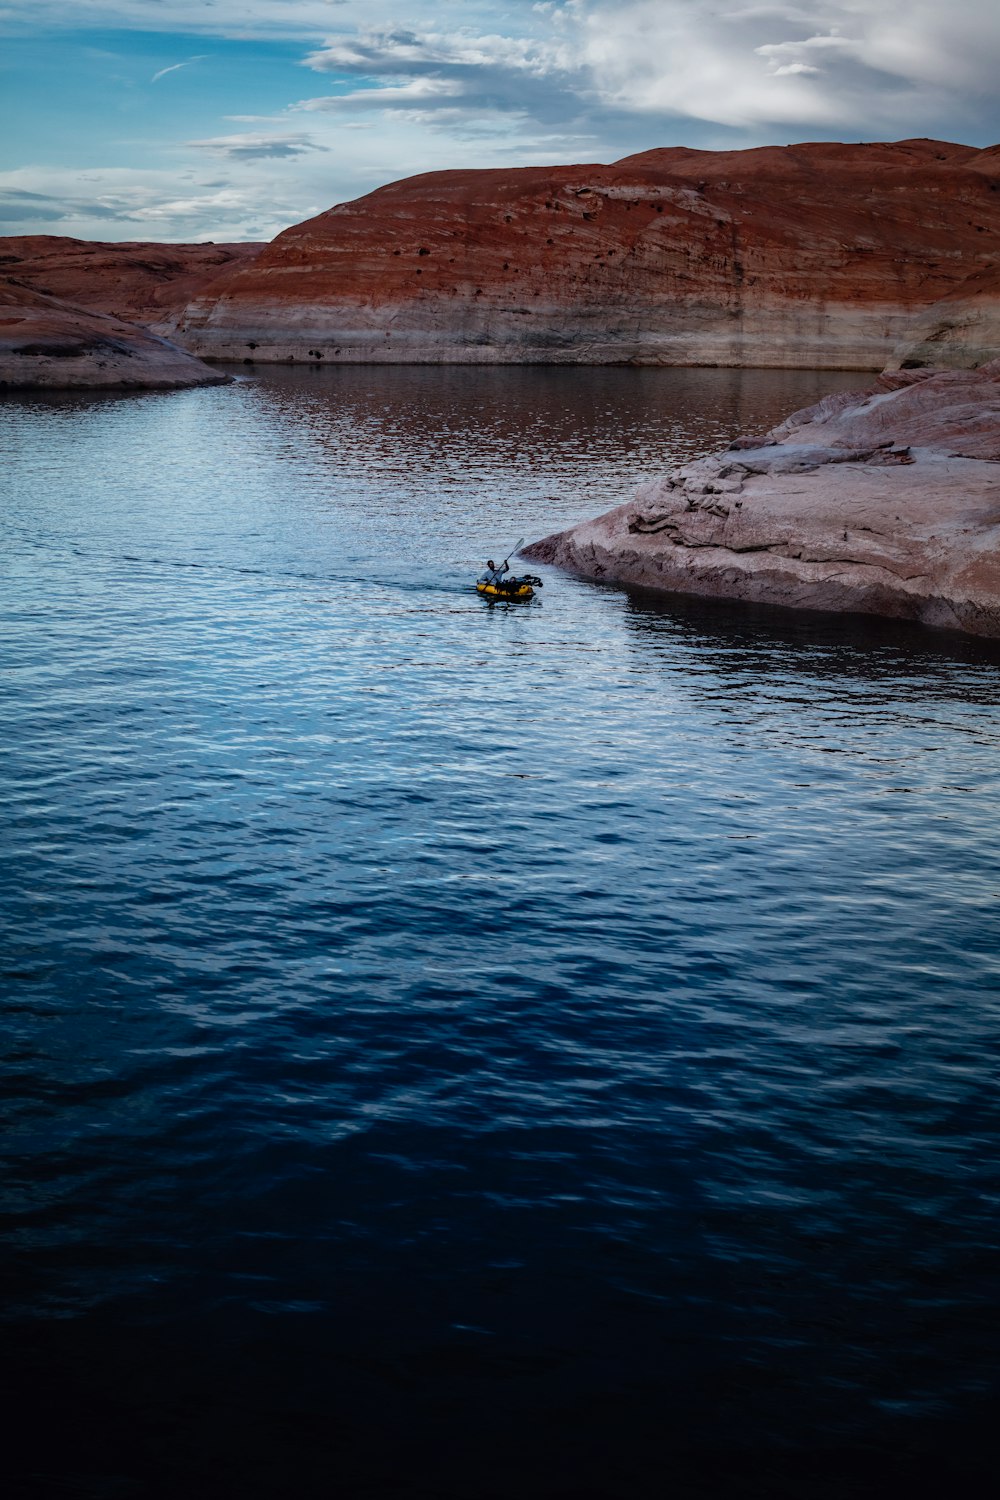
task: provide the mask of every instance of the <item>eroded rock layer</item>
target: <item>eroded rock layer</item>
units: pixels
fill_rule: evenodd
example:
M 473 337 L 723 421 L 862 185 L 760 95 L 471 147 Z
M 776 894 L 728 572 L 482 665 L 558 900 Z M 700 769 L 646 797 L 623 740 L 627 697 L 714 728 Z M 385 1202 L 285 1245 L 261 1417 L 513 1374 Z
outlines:
M 160 244 L 148 242 L 107 242 L 85 241 L 63 236 L 36 235 L 0 238 L 0 274 L 32 290 L 92 311 L 147 325 L 168 319 L 219 276 L 256 258 L 264 246 L 257 244 Z
M 64 388 L 172 388 L 228 381 L 228 376 L 208 366 L 164 338 L 123 320 L 92 313 L 10 282 L 0 281 L 0 389 Z
M 634 499 L 604 515 L 529 546 L 524 556 L 564 567 L 587 577 L 679 592 L 813 609 L 875 613 L 1000 638 L 1000 359 L 975 372 L 906 372 L 884 376 L 866 393 L 833 396 L 788 420 L 770 434 L 740 440 L 728 450 L 685 466 L 641 488 Z
M 907 359 L 913 316 L 960 294 L 971 276 L 977 297 L 995 285 L 1000 233 L 1000 152 L 922 140 L 870 145 L 814 144 L 723 153 L 678 148 L 650 151 L 613 164 L 434 173 L 398 182 L 279 234 L 252 264 L 234 271 L 189 305 L 172 331 L 190 350 L 211 359 L 379 362 L 617 362 L 879 369 Z M 985 356 L 978 332 L 967 350 L 956 332 L 947 363 L 975 363 Z

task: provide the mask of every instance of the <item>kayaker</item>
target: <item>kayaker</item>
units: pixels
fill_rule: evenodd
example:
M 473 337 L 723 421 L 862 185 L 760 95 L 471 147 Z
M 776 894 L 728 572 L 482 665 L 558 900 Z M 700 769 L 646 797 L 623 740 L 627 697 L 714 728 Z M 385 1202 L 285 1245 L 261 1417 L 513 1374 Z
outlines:
M 505 559 L 498 567 L 491 558 L 487 562 L 487 571 L 483 573 L 477 581 L 484 584 L 496 584 L 500 582 L 504 573 L 508 572 L 508 563 Z

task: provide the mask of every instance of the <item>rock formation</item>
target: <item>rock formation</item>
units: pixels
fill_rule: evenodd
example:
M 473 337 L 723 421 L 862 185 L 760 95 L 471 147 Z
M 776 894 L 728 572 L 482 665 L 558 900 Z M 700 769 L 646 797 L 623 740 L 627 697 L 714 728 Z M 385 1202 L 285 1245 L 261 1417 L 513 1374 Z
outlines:
M 975 363 L 997 346 L 982 325 L 1000 242 L 1000 146 L 986 150 L 916 139 L 892 144 L 818 144 L 718 153 L 682 148 L 648 151 L 613 164 L 432 173 L 393 184 L 283 232 L 253 263 L 234 270 L 192 301 L 170 332 L 205 358 L 242 361 L 648 363 L 880 369 L 888 363 L 923 363 L 925 344 L 940 363 Z M 915 341 L 910 331 L 916 314 L 930 319 Z
M 220 275 L 257 257 L 263 244 L 161 244 L 145 242 L 92 242 L 61 236 L 38 235 L 0 238 L 0 274 L 33 290 L 91 311 L 150 326 L 170 317 Z
M 0 387 L 170 387 L 219 382 L 224 378 L 163 337 L 156 337 L 135 324 L 159 326 L 222 272 L 257 256 L 260 245 L 170 245 L 90 242 L 55 236 L 23 236 L 0 238 Z
M 910 371 L 883 375 L 866 393 L 837 395 L 791 417 L 768 435 L 737 440 L 728 451 L 688 464 L 642 488 L 633 500 L 599 517 L 525 548 L 525 557 L 557 564 L 589 578 L 643 585 L 670 591 L 815 609 L 874 613 L 1000 638 L 1000 359 L 974 372 Z
M 230 377 L 212 369 L 164 338 L 119 319 L 89 312 L 14 283 L 0 280 L 0 389 L 100 387 L 133 388 L 170 388 L 228 381 Z
M 166 339 L 150 333 L 223 272 L 256 257 L 261 245 L 161 245 L 150 243 L 106 243 L 43 235 L 0 238 L 0 385 L 10 387 L 170 387 L 219 382 L 224 378 Z
M 889 364 L 888 368 L 974 368 L 995 358 L 1000 352 L 1000 261 L 985 263 L 954 290 L 928 308 L 916 314 L 908 327 L 906 335 Z

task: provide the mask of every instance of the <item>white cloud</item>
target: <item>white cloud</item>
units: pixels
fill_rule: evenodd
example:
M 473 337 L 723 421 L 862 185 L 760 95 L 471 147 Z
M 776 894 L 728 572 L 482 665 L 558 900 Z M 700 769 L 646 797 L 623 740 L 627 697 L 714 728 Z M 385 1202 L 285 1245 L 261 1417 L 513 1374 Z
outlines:
M 660 119 L 660 134 L 684 118 L 772 139 L 807 130 L 846 135 L 969 133 L 989 115 L 1000 124 L 993 83 L 1000 60 L 1000 10 L 992 0 L 955 0 L 946 12 L 933 0 L 808 0 L 804 3 L 736 3 L 723 10 L 715 0 L 569 0 L 563 4 L 541 3 L 506 12 L 507 31 L 383 24 L 355 25 L 356 6 L 343 11 L 344 25 L 304 59 L 316 71 L 353 75 L 389 87 L 394 78 L 461 81 L 464 97 L 533 116 L 539 123 L 578 120 L 586 112 L 612 141 L 625 120 Z
M 388 83 L 350 92 L 301 101 L 294 108 L 307 111 L 334 111 L 377 108 L 408 108 L 417 103 L 431 103 L 437 100 L 451 100 L 465 92 L 459 81 L 427 77 L 418 77 L 402 83 Z
M 324 151 L 328 149 L 307 135 L 270 135 L 263 133 L 242 133 L 186 142 L 188 146 L 229 160 L 246 161 L 273 158 L 292 158 L 310 151 Z
M 1000 6 L 990 0 L 774 0 L 433 0 L 319 0 L 46 0 L 0 0 L 0 29 L 103 26 L 150 30 L 179 38 L 173 55 L 186 56 L 197 37 L 270 38 L 294 42 L 302 83 L 286 100 L 228 88 L 224 107 L 246 113 L 213 116 L 210 101 L 221 70 L 198 69 L 204 89 L 197 142 L 162 138 L 146 142 L 151 170 L 127 181 L 109 160 L 100 194 L 84 189 L 76 172 L 64 170 L 57 193 L 38 167 L 9 185 L 8 221 L 98 237 L 156 223 L 159 238 L 253 237 L 410 173 L 446 168 L 582 159 L 610 160 L 657 145 L 741 146 L 815 138 L 870 139 L 926 135 L 987 144 L 1000 138 Z M 199 59 L 199 55 L 159 70 L 157 81 Z
M 843 56 L 858 56 L 862 48 L 857 41 L 832 33 L 824 35 L 817 35 L 798 40 L 762 44 L 753 50 L 767 62 L 769 71 L 776 76 L 798 73 L 818 73 L 823 71 L 822 67 L 804 60 L 809 54 L 831 50 L 839 52 Z
M 154 73 L 150 81 L 154 83 L 168 74 L 189 66 L 192 64 L 203 60 L 203 56 L 199 55 L 186 60 L 163 68 Z
M 178 171 L 107 168 L 80 173 L 71 169 L 33 166 L 0 173 L 0 203 L 19 207 L 25 226 L 38 225 L 37 231 L 30 227 L 6 228 L 9 233 L 43 232 L 98 239 L 218 241 L 268 239 L 310 210 L 284 193 L 279 179 L 271 175 L 240 185 Z
M 306 64 L 318 71 L 368 70 L 381 73 L 417 67 L 474 69 L 495 68 L 544 76 L 573 63 L 572 52 L 553 40 L 497 34 L 478 34 L 463 29 L 452 33 L 424 32 L 374 27 L 346 43 L 333 39 L 306 57 Z
M 991 0 L 956 0 L 946 9 L 933 0 L 824 0 L 808 5 L 750 5 L 720 12 L 706 0 L 623 0 L 615 5 L 597 0 L 579 12 L 580 52 L 603 104 L 660 115 L 678 114 L 748 130 L 771 127 L 773 137 L 783 125 L 815 125 L 852 136 L 898 130 L 905 134 L 933 134 L 945 122 L 968 129 L 990 114 L 996 123 L 995 78 L 1000 56 L 1000 11 Z

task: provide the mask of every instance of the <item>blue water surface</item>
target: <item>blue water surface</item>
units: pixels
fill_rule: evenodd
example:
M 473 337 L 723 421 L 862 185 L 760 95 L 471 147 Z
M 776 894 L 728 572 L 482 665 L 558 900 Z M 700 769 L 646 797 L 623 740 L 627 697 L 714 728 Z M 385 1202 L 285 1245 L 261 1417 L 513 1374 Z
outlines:
M 548 570 L 532 605 L 490 607 L 469 586 L 485 558 L 626 499 L 638 481 L 864 377 L 788 372 L 393 368 L 263 372 L 223 388 L 142 395 L 7 398 L 0 411 L 3 452 L 0 779 L 2 789 L 4 1406 L 19 1436 L 8 1456 L 19 1496 L 491 1497 L 825 1497 L 986 1492 L 996 1374 L 1000 649 L 988 643 L 884 622 L 791 614 L 599 588 Z

